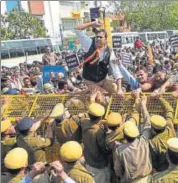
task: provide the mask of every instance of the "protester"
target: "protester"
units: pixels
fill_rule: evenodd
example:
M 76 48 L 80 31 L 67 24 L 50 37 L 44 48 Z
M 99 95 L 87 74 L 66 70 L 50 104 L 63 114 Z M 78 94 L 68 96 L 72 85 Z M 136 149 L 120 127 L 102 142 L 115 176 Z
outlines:
M 116 63 L 116 58 L 113 51 L 111 51 L 107 45 L 107 34 L 105 30 L 99 30 L 94 34 L 96 34 L 95 39 L 92 39 L 86 35 L 85 34 L 82 30 L 84 30 L 90 27 L 96 28 L 102 26 L 102 22 L 93 22 L 80 25 L 76 27 L 76 33 L 79 38 L 82 45 L 87 53 L 85 55 L 85 59 L 83 63 L 83 78 L 85 79 L 85 83 L 87 86 L 91 91 L 91 99 L 90 97 L 91 102 L 95 102 L 96 97 L 92 97 L 92 95 L 96 96 L 94 92 L 96 89 L 102 92 L 103 91 L 101 88 L 105 89 L 110 94 L 115 93 L 122 94 L 121 81 L 122 76 L 121 75 L 118 67 Z M 114 76 L 117 81 L 117 85 L 115 87 L 115 83 L 110 82 L 107 78 L 107 75 L 109 71 L 109 67 Z
M 46 47 L 46 51 L 45 55 L 43 55 L 42 59 L 42 63 L 45 65 L 50 65 L 55 66 L 58 60 L 58 58 L 55 54 L 51 52 L 51 48 L 50 47 Z

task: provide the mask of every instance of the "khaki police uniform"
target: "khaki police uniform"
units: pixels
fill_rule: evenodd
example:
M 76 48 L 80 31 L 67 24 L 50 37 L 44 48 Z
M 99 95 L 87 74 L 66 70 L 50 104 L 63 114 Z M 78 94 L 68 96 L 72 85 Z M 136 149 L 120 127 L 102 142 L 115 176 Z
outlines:
M 81 121 L 88 117 L 88 115 L 84 113 L 81 117 L 80 117 L 76 115 L 75 115 L 68 119 L 65 119 L 60 123 L 56 125 L 56 130 L 55 134 L 58 142 L 62 145 L 64 143 L 68 141 L 72 141 L 70 140 L 76 141 L 80 143 L 81 141 L 81 132 L 80 125 L 79 125 Z
M 24 175 L 25 174 L 19 174 L 13 178 L 8 182 L 10 183 L 18 183 L 23 179 Z
M 166 117 L 167 125 L 164 131 L 164 132 L 161 133 L 156 135 L 150 142 L 151 149 L 152 154 L 152 158 L 153 166 L 157 171 L 162 171 L 167 169 L 169 165 L 167 160 L 166 157 L 166 153 L 168 145 L 167 144 L 167 140 L 176 136 L 173 124 L 173 110 L 169 103 L 164 99 L 160 99 L 161 102 L 165 108 L 166 112 Z
M 154 175 L 152 180 L 151 183 L 177 183 L 178 181 L 178 166 L 174 166 L 167 169 L 167 170 Z
M 169 167 L 168 169 L 164 171 L 154 175 L 152 179 L 152 182 L 150 183 L 177 183 L 178 181 L 178 169 L 177 160 L 176 158 L 178 154 L 178 138 L 174 137 L 175 138 L 170 138 L 167 142 L 168 148 L 169 152 L 168 150 L 168 156 L 166 157 L 168 157 L 170 161 L 169 162 Z M 169 156 L 173 156 L 175 158 L 173 158 Z M 170 151 L 172 154 L 169 153 Z
M 78 183 L 94 183 L 94 179 L 91 173 L 89 173 L 87 169 L 78 162 L 74 163 L 76 164 L 67 164 L 67 166 L 65 168 L 66 173 L 75 181 Z
M 8 183 L 11 179 L 15 177 L 15 175 L 11 175 L 10 173 L 5 173 L 7 172 L 3 173 L 5 172 L 1 173 L 1 183 Z
M 45 151 L 42 149 L 51 145 L 51 140 L 47 138 L 42 138 L 39 136 L 35 136 L 37 137 L 29 135 L 27 136 L 26 136 L 23 138 L 25 141 L 26 142 L 31 146 L 35 153 L 35 158 L 37 162 L 46 162 L 46 158 Z

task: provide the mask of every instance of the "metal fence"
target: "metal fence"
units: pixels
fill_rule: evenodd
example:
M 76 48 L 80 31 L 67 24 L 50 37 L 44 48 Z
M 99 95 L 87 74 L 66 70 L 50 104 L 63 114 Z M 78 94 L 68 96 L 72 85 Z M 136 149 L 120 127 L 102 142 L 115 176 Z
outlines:
M 24 117 L 29 116 L 27 117 L 37 118 L 42 116 L 46 114 L 46 112 L 52 109 L 56 104 L 61 102 L 65 105 L 66 105 L 69 99 L 73 98 L 77 99 L 81 101 L 80 105 L 77 106 L 73 105 L 67 106 L 69 111 L 72 115 L 82 113 L 87 111 L 88 110 L 89 102 L 89 96 L 83 95 L 35 95 L 28 96 L 20 95 L 10 95 L 10 101 L 5 111 L 4 112 L 3 116 L 14 117 Z M 114 95 L 110 97 L 108 106 L 107 107 L 106 118 L 110 110 L 111 111 L 119 112 L 122 114 L 131 112 L 133 107 L 134 101 L 130 93 L 126 93 L 124 99 L 120 99 L 118 96 Z M 165 116 L 164 115 L 164 109 L 162 105 L 159 100 L 160 99 L 152 99 L 149 97 L 150 93 L 145 93 L 146 96 L 148 96 L 148 100 L 147 107 L 150 114 L 157 114 Z M 178 123 L 178 99 L 175 98 L 169 93 L 163 95 L 163 98 L 167 100 L 174 110 L 174 120 L 177 125 Z
M 59 102 L 63 103 L 68 109 L 71 114 L 77 114 L 87 112 L 89 104 L 89 95 L 72 95 L 74 96 L 66 95 L 38 95 L 34 96 L 14 95 L 10 95 L 9 103 L 3 114 L 3 115 L 11 118 L 18 117 L 25 117 L 27 116 L 36 119 L 44 115 L 55 106 Z M 132 112 L 134 101 L 132 98 L 130 93 L 126 93 L 124 99 L 117 98 L 119 97 L 115 95 L 110 97 L 109 102 L 107 108 L 105 118 L 109 113 L 110 111 L 119 112 L 123 114 Z M 153 100 L 149 97 L 150 93 L 146 93 L 148 100 L 147 107 L 150 114 L 155 114 L 164 115 L 164 109 L 158 98 Z M 60 145 L 61 144 L 55 143 L 52 146 L 44 148 L 47 160 L 49 163 L 54 161 L 60 159 L 59 153 Z M 174 110 L 174 121 L 176 130 L 178 133 L 178 99 L 174 98 L 168 93 L 163 95 L 163 98 L 167 100 Z M 79 105 L 73 105 L 72 103 L 68 104 L 68 101 L 72 98 L 77 99 L 80 101 Z M 45 125 L 42 125 L 37 133 L 43 136 L 45 135 Z

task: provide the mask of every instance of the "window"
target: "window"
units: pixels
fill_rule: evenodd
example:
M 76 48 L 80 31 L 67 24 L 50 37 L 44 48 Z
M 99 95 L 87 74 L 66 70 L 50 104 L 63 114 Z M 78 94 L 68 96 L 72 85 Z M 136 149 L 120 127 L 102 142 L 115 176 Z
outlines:
M 75 28 L 77 24 L 77 20 L 75 19 L 62 19 L 62 23 L 64 28 L 64 30 L 71 30 Z
M 81 9 L 81 5 L 80 2 L 64 1 L 60 1 L 60 5 L 63 6 L 67 6 L 71 7 L 76 10 L 80 10 Z
M 8 12 L 12 11 L 14 8 L 18 8 L 16 9 L 20 10 L 20 0 L 15 0 L 13 1 L 6 1 L 6 5 L 7 11 Z
M 22 47 L 22 43 L 17 41 L 12 42 L 14 41 L 10 42 L 12 41 L 6 43 L 8 49 L 9 48 L 21 48 Z
M 159 33 L 158 36 L 159 39 L 164 39 L 165 38 L 165 34 L 163 33 Z
M 38 54 L 45 53 L 45 50 L 46 46 L 50 46 L 52 50 L 53 49 L 51 39 L 29 39 L 24 40 L 8 41 L 3 41 L 2 43 L 1 58 L 4 59 L 9 58 L 13 58 L 18 57 L 25 56 L 26 52 L 28 52 L 28 55 L 34 55 Z
M 2 49 L 1 52 L 1 59 L 5 59 L 10 58 L 10 57 L 9 53 L 7 49 Z
M 25 55 L 24 50 L 23 48 L 19 48 L 19 50 L 17 47 L 16 51 L 17 53 L 17 57 L 24 56 Z
M 22 45 L 23 43 L 23 47 L 32 47 L 36 46 L 35 43 L 35 41 L 23 41 Z
M 142 41 L 146 41 L 146 34 L 140 34 L 140 37 Z
M 63 6 L 73 6 L 74 2 L 66 1 L 60 1 L 60 5 Z

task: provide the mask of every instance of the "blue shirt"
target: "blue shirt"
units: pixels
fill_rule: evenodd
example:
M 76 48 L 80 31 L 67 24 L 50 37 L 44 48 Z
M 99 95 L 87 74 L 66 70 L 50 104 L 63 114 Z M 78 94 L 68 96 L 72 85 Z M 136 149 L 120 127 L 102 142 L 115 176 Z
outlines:
M 128 70 L 121 64 L 120 63 L 119 68 L 123 76 L 124 80 L 126 80 L 129 85 L 131 85 L 131 88 L 134 89 L 134 90 L 139 88 L 139 83 L 135 77 L 134 79 L 134 75 L 133 77 Z
M 30 177 L 26 176 L 18 183 L 28 183 L 32 182 L 32 179 Z M 77 183 L 69 177 L 63 181 L 65 182 L 63 183 Z

